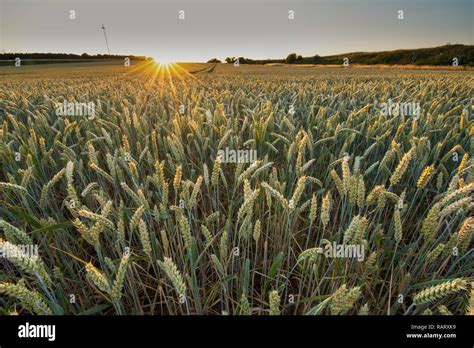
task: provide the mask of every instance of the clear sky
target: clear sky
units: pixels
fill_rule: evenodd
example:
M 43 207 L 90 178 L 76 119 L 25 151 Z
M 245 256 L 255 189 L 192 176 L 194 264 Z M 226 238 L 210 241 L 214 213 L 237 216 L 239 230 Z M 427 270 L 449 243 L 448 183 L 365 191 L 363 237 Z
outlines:
M 241 56 L 253 58 L 282 58 L 293 52 L 306 56 L 317 54 L 326 55 L 357 51 L 376 51 L 409 48 L 430 47 L 452 43 L 474 44 L 474 0 L 153 0 L 0 0 L 0 52 L 107 53 L 101 24 L 106 26 L 111 54 L 130 54 L 154 56 L 167 61 L 205 61 L 214 57 L 222 59 L 228 56 Z M 179 20 L 179 10 L 185 10 L 185 20 Z M 398 20 L 398 10 L 404 10 L 404 20 Z M 70 19 L 70 10 L 76 10 L 76 19 Z M 294 10 L 294 19 L 290 20 L 288 16 L 290 10 Z

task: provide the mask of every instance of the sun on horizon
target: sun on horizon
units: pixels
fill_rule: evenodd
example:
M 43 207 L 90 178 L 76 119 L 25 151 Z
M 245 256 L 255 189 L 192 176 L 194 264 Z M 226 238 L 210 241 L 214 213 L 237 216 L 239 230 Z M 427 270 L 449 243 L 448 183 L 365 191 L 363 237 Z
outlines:
M 166 66 L 171 65 L 176 63 L 177 62 L 172 59 L 168 58 L 158 55 L 152 55 L 152 58 L 155 63 L 159 65 L 163 65 Z

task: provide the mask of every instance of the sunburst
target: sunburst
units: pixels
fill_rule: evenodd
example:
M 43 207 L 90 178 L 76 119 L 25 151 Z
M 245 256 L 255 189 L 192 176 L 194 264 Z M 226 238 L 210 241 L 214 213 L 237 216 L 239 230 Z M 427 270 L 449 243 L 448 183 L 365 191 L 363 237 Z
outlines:
M 173 62 L 173 61 L 158 57 L 153 57 L 153 60 L 155 64 L 159 67 L 165 68 L 169 67 L 177 63 Z

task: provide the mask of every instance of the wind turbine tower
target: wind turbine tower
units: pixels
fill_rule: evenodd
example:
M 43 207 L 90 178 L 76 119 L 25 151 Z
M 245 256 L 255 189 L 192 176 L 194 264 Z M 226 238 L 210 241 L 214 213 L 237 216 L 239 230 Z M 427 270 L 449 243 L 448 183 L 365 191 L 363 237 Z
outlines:
M 106 33 L 106 29 L 104 25 L 102 23 L 102 29 L 104 33 L 104 36 L 108 52 L 108 55 L 110 55 L 110 51 L 109 47 Z

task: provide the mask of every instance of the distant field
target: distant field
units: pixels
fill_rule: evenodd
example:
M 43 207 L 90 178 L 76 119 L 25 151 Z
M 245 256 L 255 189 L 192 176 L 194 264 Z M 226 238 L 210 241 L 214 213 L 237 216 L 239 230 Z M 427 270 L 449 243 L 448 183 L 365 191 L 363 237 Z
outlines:
M 262 315 L 295 314 L 324 315 L 465 314 L 469 309 L 474 267 L 472 241 L 474 230 L 474 133 L 473 106 L 474 71 L 372 67 L 269 66 L 184 63 L 159 66 L 151 62 L 132 63 L 130 68 L 113 62 L 10 67 L 0 67 L 0 250 L 20 256 L 0 259 L 0 314 L 30 313 L 45 314 L 201 314 Z M 21 252 L 20 245 L 38 245 L 38 257 Z M 235 154 L 257 154 L 254 162 L 246 155 L 236 164 Z
M 213 73 L 249 74 L 260 73 L 276 74 L 274 73 L 318 74 L 321 72 L 331 71 L 339 73 L 339 70 L 344 70 L 346 75 L 358 74 L 358 70 L 362 69 L 371 71 L 390 70 L 408 70 L 413 71 L 418 70 L 460 72 L 468 71 L 473 72 L 474 68 L 470 67 L 417 66 L 413 65 L 394 66 L 382 65 L 354 65 L 348 68 L 338 65 L 329 65 L 301 64 L 297 65 L 279 64 L 253 65 L 247 65 L 243 64 L 236 68 L 233 64 L 191 63 L 178 63 L 177 65 L 190 72 L 195 72 L 205 74 L 207 70 L 215 66 Z M 0 66 L 0 75 L 19 74 L 30 74 L 34 76 L 38 74 L 74 74 L 86 72 L 90 74 L 108 74 L 136 72 L 142 70 L 149 70 L 154 63 L 133 61 L 130 67 L 124 67 L 122 61 L 109 61 L 107 62 L 92 62 L 47 64 L 41 65 L 26 65 L 19 68 L 12 66 Z

